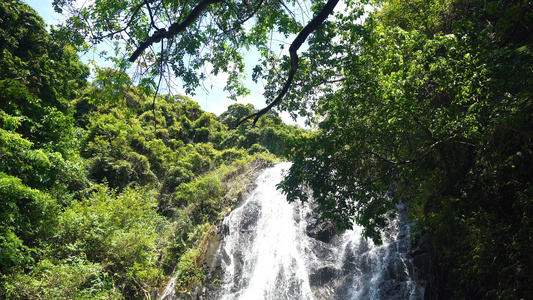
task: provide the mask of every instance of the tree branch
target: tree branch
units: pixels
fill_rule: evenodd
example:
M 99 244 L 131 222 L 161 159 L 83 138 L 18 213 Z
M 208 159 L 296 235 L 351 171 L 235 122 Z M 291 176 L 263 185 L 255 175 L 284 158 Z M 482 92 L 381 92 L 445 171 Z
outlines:
M 129 28 L 134 19 L 136 15 L 144 4 L 140 3 L 142 4 L 137 5 L 134 10 L 128 22 L 125 27 L 116 31 L 105 35 L 100 37 L 97 38 L 99 39 L 103 39 L 114 35 L 124 31 Z
M 291 67 L 286 81 L 281 91 L 275 99 L 268 106 L 253 114 L 246 117 L 237 123 L 237 127 L 245 121 L 254 118 L 253 125 L 255 125 L 261 116 L 265 114 L 275 106 L 279 104 L 288 91 L 290 86 L 292 83 L 298 67 L 298 56 L 297 51 L 305 41 L 310 34 L 319 28 L 319 27 L 333 11 L 339 0 L 329 0 L 315 18 L 314 18 L 302 29 L 289 48 L 291 63 Z
M 145 0 L 145 3 L 149 12 L 151 24 L 153 28 L 154 27 L 156 30 L 160 30 L 159 29 L 155 24 L 154 19 L 151 8 L 149 2 L 149 0 Z
M 261 0 L 259 4 L 256 7 L 250 14 L 250 15 L 237 23 L 240 25 L 242 25 L 250 19 L 255 16 L 263 4 L 264 0 Z M 235 26 L 231 28 L 231 29 L 223 31 L 224 32 L 218 35 L 218 36 L 225 35 L 231 32 L 236 30 L 238 28 Z M 217 24 L 222 30 L 222 25 L 221 27 L 217 22 Z
M 195 21 L 199 16 L 209 5 L 225 1 L 223 0 L 204 0 L 195 7 L 183 22 L 179 23 L 174 23 L 170 26 L 168 30 L 163 28 L 157 31 L 150 37 L 145 41 L 140 44 L 137 50 L 133 53 L 129 59 L 130 62 L 135 62 L 139 56 L 143 53 L 145 49 L 164 38 L 170 39 L 179 33 L 183 31 Z

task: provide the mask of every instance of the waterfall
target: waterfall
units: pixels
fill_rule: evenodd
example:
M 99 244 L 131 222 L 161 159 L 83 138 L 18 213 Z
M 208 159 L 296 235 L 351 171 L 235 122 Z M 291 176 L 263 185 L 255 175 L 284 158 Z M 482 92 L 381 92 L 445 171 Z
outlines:
M 223 300 L 246 299 L 313 299 L 309 278 L 306 251 L 310 250 L 306 239 L 301 238 L 304 234 L 300 224 L 295 220 L 292 206 L 276 188 L 276 184 L 280 182 L 283 170 L 291 165 L 284 163 L 264 172 L 257 180 L 257 187 L 247 199 L 244 205 L 233 211 L 223 223 L 229 234 L 225 237 L 220 252 L 224 256 Z
M 361 227 L 341 233 L 336 233 L 334 228 L 330 223 L 321 221 L 312 204 L 288 203 L 282 193 L 275 188 L 281 180 L 284 172 L 290 167 L 290 163 L 281 163 L 264 171 L 256 180 L 256 186 L 243 203 L 225 218 L 221 230 L 222 240 L 210 271 L 218 268 L 218 275 L 208 277 L 207 287 L 193 299 L 247 300 L 254 299 L 274 300 L 295 299 L 403 299 L 423 299 L 424 289 L 422 284 L 417 281 L 413 265 L 407 256 L 409 232 L 409 226 L 405 220 L 405 213 L 398 219 L 393 221 L 391 227 L 383 237 L 384 245 L 377 246 L 361 237 Z

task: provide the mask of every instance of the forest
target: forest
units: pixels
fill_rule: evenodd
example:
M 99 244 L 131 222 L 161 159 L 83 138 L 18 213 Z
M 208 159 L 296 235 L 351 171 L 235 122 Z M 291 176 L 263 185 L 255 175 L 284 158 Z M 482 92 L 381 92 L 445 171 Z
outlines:
M 36 12 L 21 0 L 3 0 L 0 4 L 0 299 L 153 299 L 153 293 L 177 273 L 177 290 L 186 291 L 205 283 L 204 254 L 221 221 L 245 196 L 257 171 L 284 159 L 292 162 L 291 170 L 279 186 L 291 201 L 316 201 L 324 218 L 332 221 L 340 231 L 356 224 L 364 227 L 363 236 L 378 242 L 399 202 L 407 205 L 413 225 L 412 246 L 425 245 L 432 256 L 425 299 L 530 299 L 533 290 L 533 2 L 526 0 L 403 0 L 345 1 L 339 10 L 337 0 L 324 1 L 216 0 L 191 1 L 159 0 L 150 1 L 96 0 L 81 9 L 72 0 L 54 0 L 55 10 L 68 16 L 64 23 L 48 29 Z M 161 76 L 178 77 L 187 92 L 193 92 L 205 78 L 203 66 L 210 63 L 212 74 L 228 73 L 227 89 L 235 99 L 251 91 L 243 84 L 246 50 L 256 47 L 262 58 L 253 70 L 252 80 L 264 82 L 265 108 L 235 103 L 219 116 L 205 111 L 187 96 L 158 93 Z M 80 60 L 80 54 L 106 40 L 117 47 L 108 54 L 117 66 L 113 68 L 90 67 Z M 278 114 L 282 111 L 307 118 L 308 130 L 284 123 Z M 279 44 L 281 52 L 272 50 L 273 33 L 293 42 Z M 133 75 L 127 71 L 135 67 L 144 71 Z

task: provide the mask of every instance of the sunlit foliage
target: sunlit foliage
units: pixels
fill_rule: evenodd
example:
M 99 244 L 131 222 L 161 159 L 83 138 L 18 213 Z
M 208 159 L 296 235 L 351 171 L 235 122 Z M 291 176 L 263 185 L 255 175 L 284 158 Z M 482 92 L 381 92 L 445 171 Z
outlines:
M 533 36 L 529 28 L 533 15 L 533 6 L 523 1 L 379 1 L 384 7 L 368 19 L 361 31 L 349 31 L 338 44 L 355 43 L 356 53 L 342 57 L 345 78 L 338 90 L 317 100 L 317 111 L 321 118 L 318 132 L 310 138 L 299 141 L 293 167 L 281 186 L 291 199 L 307 199 L 306 186 L 310 186 L 321 210 L 341 227 L 348 228 L 355 222 L 364 226 L 366 235 L 379 241 L 379 229 L 387 224 L 387 216 L 400 200 L 410 205 L 413 220 L 417 221 L 415 241 L 429 240 L 435 262 L 428 287 L 428 297 L 465 299 L 494 298 L 516 299 L 527 298 L 533 285 L 533 262 L 529 253 L 533 251 L 529 232 L 533 229 L 530 216 L 533 212 L 532 187 L 533 170 L 532 133 L 532 48 Z
M 41 19 L 25 4 L 19 1 L 4 1 L 0 6 L 1 71 L 0 84 L 0 298 L 13 299 L 140 299 L 152 297 L 175 271 L 180 272 L 179 289 L 185 291 L 202 283 L 202 261 L 207 244 L 214 236 L 214 225 L 238 203 L 251 182 L 254 173 L 277 158 L 268 151 L 281 155 L 293 136 L 303 132 L 279 121 L 260 124 L 259 129 L 286 132 L 284 136 L 264 138 L 255 134 L 252 143 L 234 144 L 226 141 L 230 135 L 238 140 L 246 132 L 230 129 L 219 121 L 220 117 L 203 111 L 198 104 L 183 96 L 154 95 L 153 89 L 135 86 L 127 74 L 113 69 L 96 69 L 93 83 L 87 82 L 88 68 L 79 61 L 75 52 L 58 32 L 47 33 Z

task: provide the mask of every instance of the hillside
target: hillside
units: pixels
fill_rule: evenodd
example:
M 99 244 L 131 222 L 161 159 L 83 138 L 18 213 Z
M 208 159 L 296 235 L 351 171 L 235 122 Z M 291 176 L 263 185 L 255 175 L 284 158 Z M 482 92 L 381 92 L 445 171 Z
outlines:
M 199 283 L 203 276 L 201 262 L 205 245 L 213 234 L 217 223 L 241 200 L 256 171 L 290 153 L 292 139 L 306 133 L 296 127 L 285 125 L 275 113 L 271 113 L 253 128 L 248 123 L 235 129 L 235 121 L 255 111 L 251 105 L 234 104 L 220 116 L 202 111 L 199 105 L 183 96 L 155 95 L 153 90 L 136 87 L 127 75 L 111 69 L 98 70 L 94 81 L 88 81 L 89 70 L 80 61 L 75 51 L 54 32 L 48 34 L 39 16 L 26 5 L 17 1 L 0 3 L 1 72 L 0 85 L 0 221 L 0 294 L 2 298 L 17 299 L 69 298 L 74 299 L 143 298 L 154 292 L 173 273 L 180 271 L 179 285 L 185 288 Z

